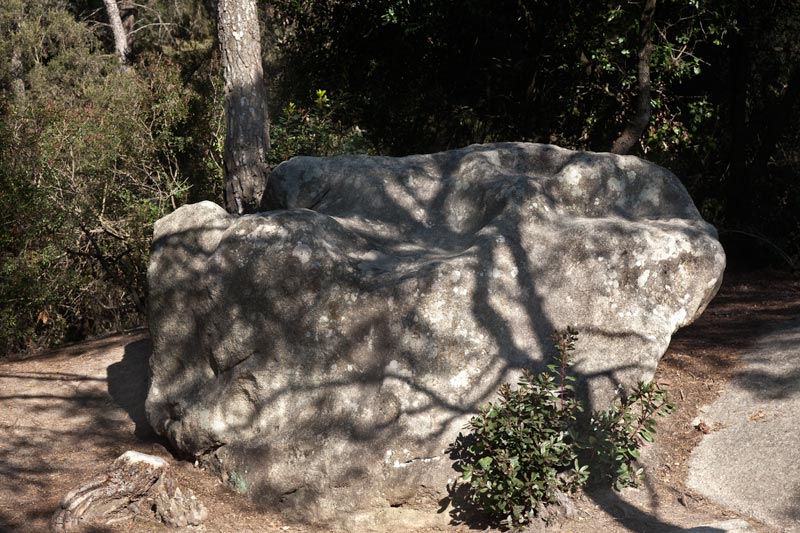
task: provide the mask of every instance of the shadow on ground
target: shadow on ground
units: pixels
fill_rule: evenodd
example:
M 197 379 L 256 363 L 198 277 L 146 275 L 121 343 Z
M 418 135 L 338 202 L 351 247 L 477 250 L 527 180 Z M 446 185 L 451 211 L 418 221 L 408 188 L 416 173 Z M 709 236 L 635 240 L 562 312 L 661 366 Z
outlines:
M 133 337 L 118 336 L 71 348 L 65 353 L 54 352 L 23 361 L 0 363 L 0 531 L 45 531 L 50 517 L 64 494 L 102 469 L 125 450 L 132 449 L 152 453 L 153 444 L 159 442 L 147 423 L 144 411 L 148 373 L 149 341 L 141 334 Z M 698 361 L 703 362 L 702 370 L 717 376 L 736 374 L 738 352 L 748 349 L 765 330 L 800 314 L 800 292 L 795 285 L 768 280 L 730 276 L 720 294 L 700 320 L 677 335 L 665 360 L 671 366 L 698 373 Z M 588 496 L 620 527 L 628 530 L 661 532 L 676 529 L 670 518 L 656 511 L 666 507 L 652 487 L 646 485 L 641 492 L 648 505 L 634 505 L 613 491 L 591 491 Z M 760 384 L 759 376 L 751 376 L 750 385 Z M 226 509 L 240 511 L 232 503 Z M 785 392 L 779 386 L 770 392 Z M 675 382 L 670 388 L 677 389 L 680 384 Z M 95 533 L 111 531 L 100 528 Z
M 135 425 L 135 436 L 140 439 L 150 441 L 157 441 L 166 445 L 166 441 L 156 435 L 147 420 L 145 409 L 145 402 L 150 383 L 149 374 L 149 356 L 151 349 L 151 342 L 147 337 L 130 343 L 125 346 L 124 356 L 122 360 L 109 366 L 107 372 L 108 393 L 117 405 L 123 408 Z
M 62 353 L 51 352 L 39 357 L 0 364 L 0 505 L 0 531 L 46 531 L 48 523 L 60 500 L 68 491 L 86 481 L 128 449 L 151 452 L 153 444 L 161 441 L 148 426 L 144 412 L 148 371 L 149 341 L 140 333 L 125 344 L 126 335 L 113 336 L 68 348 Z

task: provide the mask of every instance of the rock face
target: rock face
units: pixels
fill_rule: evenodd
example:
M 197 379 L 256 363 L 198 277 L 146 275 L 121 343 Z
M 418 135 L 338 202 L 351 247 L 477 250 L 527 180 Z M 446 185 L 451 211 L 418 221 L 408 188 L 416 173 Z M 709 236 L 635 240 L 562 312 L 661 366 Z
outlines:
M 274 169 L 262 205 L 268 212 L 236 218 L 209 202 L 182 207 L 157 223 L 149 271 L 152 381 L 146 407 L 152 426 L 181 449 L 212 462 L 233 485 L 257 499 L 299 509 L 307 519 L 330 520 L 375 506 L 404 505 L 445 495 L 447 482 L 457 477 L 445 450 L 480 404 L 492 399 L 501 382 L 515 382 L 521 368 L 540 368 L 549 361 L 552 331 L 571 325 L 580 331 L 575 372 L 583 380 L 592 409 L 606 406 L 618 389 L 651 377 L 675 330 L 696 319 L 719 288 L 726 260 L 713 228 L 703 220 L 675 175 L 639 158 L 571 151 L 548 145 L 510 143 L 476 146 L 436 154 L 395 158 L 361 156 L 293 159 Z

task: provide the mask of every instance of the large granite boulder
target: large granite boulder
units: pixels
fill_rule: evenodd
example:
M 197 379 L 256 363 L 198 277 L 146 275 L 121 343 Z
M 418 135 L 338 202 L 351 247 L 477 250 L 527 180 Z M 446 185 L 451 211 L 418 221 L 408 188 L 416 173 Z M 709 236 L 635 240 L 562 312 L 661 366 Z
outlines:
M 146 408 L 151 425 L 177 447 L 210 463 L 238 489 L 265 503 L 280 502 L 314 520 L 353 519 L 372 507 L 409 505 L 439 498 L 456 476 L 446 450 L 478 405 L 492 399 L 500 383 L 514 382 L 522 368 L 541 368 L 551 355 L 551 333 L 570 325 L 580 330 L 575 371 L 585 385 L 591 408 L 605 407 L 620 389 L 651 377 L 675 330 L 693 321 L 717 292 L 726 261 L 714 229 L 702 219 L 681 183 L 667 170 L 634 157 L 571 151 L 548 145 L 511 143 L 475 146 L 436 154 L 395 158 L 375 157 L 295 158 L 277 167 L 271 175 L 261 214 L 233 217 L 209 201 L 183 207 L 157 222 L 149 271 L 152 382 Z

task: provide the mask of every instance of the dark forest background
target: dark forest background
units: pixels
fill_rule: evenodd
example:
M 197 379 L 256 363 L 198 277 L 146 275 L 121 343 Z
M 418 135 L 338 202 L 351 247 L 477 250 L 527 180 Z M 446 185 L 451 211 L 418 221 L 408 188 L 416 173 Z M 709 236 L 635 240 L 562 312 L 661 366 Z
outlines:
M 118 2 L 130 49 L 127 66 L 119 63 L 103 0 L 2 0 L 0 12 L 0 357 L 144 323 L 147 297 L 145 274 L 153 222 L 183 203 L 209 199 L 222 203 L 223 86 L 213 0 L 122 0 Z M 491 141 L 542 141 L 576 149 L 608 150 L 635 112 L 643 2 L 557 0 L 277 0 L 261 2 L 263 52 L 269 95 L 273 165 L 295 155 L 362 153 L 397 155 L 430 152 Z M 658 0 L 653 21 L 649 123 L 632 153 L 667 167 L 681 178 L 705 218 L 717 227 L 733 268 L 773 267 L 795 269 L 800 261 L 800 6 L 796 0 Z

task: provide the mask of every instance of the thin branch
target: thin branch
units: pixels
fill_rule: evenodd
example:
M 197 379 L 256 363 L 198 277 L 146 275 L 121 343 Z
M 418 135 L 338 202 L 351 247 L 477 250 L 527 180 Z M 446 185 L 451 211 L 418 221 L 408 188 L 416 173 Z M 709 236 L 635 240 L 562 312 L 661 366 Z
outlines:
M 137 28 L 129 32 L 129 35 L 132 35 L 140 31 L 149 27 L 156 26 L 175 26 L 176 24 L 175 23 L 161 22 L 154 22 L 156 23 L 151 23 L 140 26 Z
M 103 252 L 92 233 L 89 229 L 82 225 L 81 229 L 88 239 L 95 252 L 95 257 L 100 263 L 104 271 L 121 287 L 127 290 L 131 297 L 137 310 L 144 315 L 146 311 L 146 307 L 135 290 L 128 281 L 124 277 L 120 277 L 118 273 L 112 268 Z
M 718 228 L 719 233 L 725 233 L 743 235 L 760 241 L 764 243 L 779 255 L 790 267 L 795 272 L 798 268 L 797 263 L 783 250 L 781 248 L 766 237 L 762 235 L 755 233 L 742 230 L 721 228 Z

